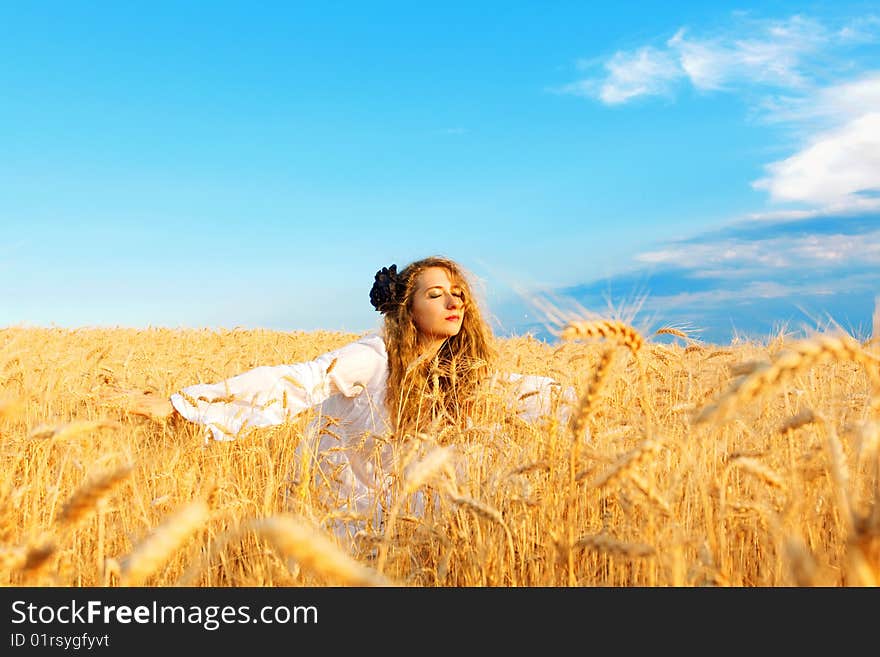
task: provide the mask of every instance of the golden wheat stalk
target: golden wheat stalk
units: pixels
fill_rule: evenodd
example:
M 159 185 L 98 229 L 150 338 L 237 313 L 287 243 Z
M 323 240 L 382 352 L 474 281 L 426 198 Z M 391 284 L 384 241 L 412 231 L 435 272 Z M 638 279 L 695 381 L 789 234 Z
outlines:
M 668 365 L 672 362 L 673 354 L 669 349 L 658 345 L 653 345 L 650 351 L 651 356 L 661 361 L 663 365 Z
M 857 459 L 858 467 L 864 467 L 864 469 L 874 481 L 874 493 L 877 498 L 873 505 L 873 512 L 878 520 L 877 525 L 880 530 L 880 423 L 873 421 L 867 421 L 858 426 L 858 436 Z
M 738 467 L 760 479 L 772 486 L 783 490 L 787 490 L 784 481 L 780 475 L 779 475 L 768 466 L 757 459 L 745 456 L 739 456 L 734 458 L 729 462 L 728 467 Z
M 434 448 L 419 461 L 407 470 L 404 485 L 404 496 L 409 495 L 431 479 L 441 470 L 445 469 L 448 471 L 452 453 L 450 447 Z
M 855 536 L 855 520 L 850 499 L 849 486 L 849 473 L 847 468 L 846 459 L 841 442 L 832 423 L 823 417 L 821 420 L 824 426 L 826 434 L 825 447 L 836 501 L 839 508 L 839 513 L 849 540 L 853 540 Z
M 802 539 L 798 537 L 791 536 L 786 539 L 784 544 L 785 554 L 788 560 L 790 571 L 796 585 L 800 587 L 807 587 L 816 585 L 817 566 L 815 560 Z
M 449 495 L 452 502 L 469 510 L 478 516 L 506 527 L 506 523 L 503 518 L 501 512 L 486 504 L 469 496 L 457 495 Z
M 817 418 L 812 409 L 806 408 L 789 418 L 779 426 L 779 432 L 784 434 L 795 430 L 801 427 L 815 422 Z
M 30 433 L 28 437 L 34 439 L 47 439 L 51 438 L 54 441 L 58 441 L 71 438 L 103 428 L 118 428 L 122 425 L 114 421 L 105 419 L 95 420 L 76 421 L 60 425 L 41 425 L 33 429 Z
M 178 393 L 188 404 L 194 408 L 199 409 L 199 401 L 191 396 L 183 390 L 178 391 Z
M 126 557 L 122 560 L 120 577 L 122 585 L 139 585 L 158 570 L 185 542 L 197 530 L 203 526 L 209 516 L 209 509 L 204 501 L 199 500 L 189 504 L 164 521 L 161 525 L 157 527 Z
M 579 441 L 583 435 L 588 421 L 603 384 L 606 379 L 614 357 L 614 347 L 603 350 L 592 379 L 580 399 L 577 407 L 570 421 L 570 425 L 574 440 Z
M 370 568 L 359 563 L 339 548 L 333 540 L 300 518 L 290 515 L 278 515 L 252 522 L 247 526 L 260 536 L 269 540 L 275 548 L 285 557 L 294 559 L 301 567 L 316 575 L 346 586 L 391 586 L 391 582 L 381 574 Z
M 515 468 L 509 472 L 508 477 L 518 475 L 523 475 L 538 471 L 546 471 L 550 469 L 549 461 L 543 460 L 524 464 Z
M 500 511 L 487 504 L 468 496 L 451 494 L 450 498 L 453 503 L 470 511 L 477 516 L 498 524 L 503 528 L 506 536 L 509 555 L 512 563 L 515 557 L 515 552 L 512 533 L 508 524 L 504 519 Z M 511 568 L 512 585 L 516 586 L 516 579 L 513 570 Z
M 633 327 L 621 321 L 615 320 L 604 320 L 582 321 L 570 321 L 560 334 L 561 339 L 568 341 L 574 340 L 602 338 L 612 340 L 629 348 L 633 354 L 637 354 L 644 343 L 642 335 Z
M 745 500 L 734 500 L 726 503 L 726 508 L 734 512 L 745 514 L 752 513 L 756 514 L 760 517 L 762 524 L 769 525 L 773 513 L 771 509 L 765 505 L 751 501 Z
M 606 553 L 633 558 L 642 558 L 653 556 L 656 552 L 655 548 L 646 544 L 625 542 L 615 538 L 607 534 L 590 534 L 580 536 L 574 543 L 574 547 L 587 549 L 598 552 Z
M 685 332 L 681 330 L 671 326 L 666 326 L 656 330 L 654 335 L 671 335 L 687 340 L 691 340 L 691 337 Z
M 856 342 L 848 338 L 824 335 L 800 342 L 776 355 L 772 363 L 759 366 L 733 383 L 721 396 L 717 401 L 704 407 L 694 419 L 695 424 L 725 419 L 736 406 L 747 403 L 755 399 L 758 395 L 774 388 L 795 375 L 823 362 L 833 360 L 854 362 L 863 365 L 875 390 L 880 389 L 880 361 L 864 352 Z
M 593 488 L 602 488 L 610 485 L 617 481 L 659 451 L 661 446 L 659 441 L 652 439 L 646 439 L 635 448 L 617 459 L 610 468 L 589 482 L 588 487 Z M 578 474 L 575 479 L 581 481 L 592 472 L 592 468 Z
M 769 362 L 757 360 L 753 360 L 736 363 L 732 363 L 727 366 L 731 377 L 742 377 L 750 375 L 761 369 L 765 369 L 771 366 Z
M 633 355 L 637 367 L 641 394 L 636 400 L 646 413 L 646 425 L 645 430 L 647 435 L 654 435 L 655 413 L 648 388 L 645 367 L 640 351 L 644 343 L 642 335 L 630 325 L 618 320 L 598 320 L 594 321 L 571 321 L 561 333 L 562 339 L 567 340 L 594 338 L 599 337 L 614 341 L 627 347 Z
M 48 565 L 51 557 L 57 553 L 57 545 L 51 540 L 47 540 L 27 547 L 24 551 L 23 560 L 16 564 L 16 569 L 24 575 L 25 580 L 31 580 L 37 577 Z
M 78 522 L 98 507 L 101 502 L 122 482 L 130 475 L 133 469 L 133 465 L 124 465 L 112 471 L 101 474 L 75 491 L 74 493 L 63 506 L 57 521 L 63 525 L 72 525 Z
M 666 514 L 671 515 L 672 511 L 670 506 L 666 500 L 658 493 L 651 483 L 647 482 L 642 476 L 632 470 L 628 472 L 627 477 L 646 498 L 652 502 Z
M 406 497 L 425 483 L 442 469 L 448 473 L 448 485 L 455 489 L 454 477 L 451 473 L 450 462 L 452 453 L 450 447 L 434 448 L 420 461 L 409 467 L 405 474 L 402 494 L 398 496 L 387 516 L 385 527 L 385 542 L 380 546 L 376 563 L 377 572 L 382 573 L 386 561 L 391 538 L 394 534 L 396 521 Z

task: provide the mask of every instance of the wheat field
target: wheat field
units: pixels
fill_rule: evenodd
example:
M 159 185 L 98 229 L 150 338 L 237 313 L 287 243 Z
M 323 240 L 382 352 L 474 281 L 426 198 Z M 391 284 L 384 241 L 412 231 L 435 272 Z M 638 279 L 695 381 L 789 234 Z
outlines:
M 795 341 L 781 334 L 763 341 L 705 345 L 672 328 L 643 335 L 629 325 L 610 321 L 572 322 L 554 345 L 527 336 L 497 339 L 501 370 L 549 376 L 578 392 L 569 423 L 552 416 L 530 425 L 489 397 L 474 425 L 415 436 L 395 447 L 399 462 L 392 505 L 382 525 L 366 524 L 352 545 L 343 545 L 326 528 L 340 513 L 323 495 L 315 467 L 294 450 L 315 440 L 309 412 L 282 426 L 260 429 L 235 442 L 205 442 L 201 426 L 131 412 L 130 395 L 146 393 L 164 398 L 193 383 L 218 381 L 257 366 L 306 361 L 359 337 L 347 333 L 244 330 L 6 328 L 0 331 L 0 580 L 3 586 L 368 586 L 467 587 L 480 586 L 685 587 L 876 586 L 880 578 L 880 370 L 877 345 L 836 333 Z M 481 455 L 457 470 L 450 465 L 450 450 Z M 419 495 L 435 500 L 422 515 L 411 511 Z

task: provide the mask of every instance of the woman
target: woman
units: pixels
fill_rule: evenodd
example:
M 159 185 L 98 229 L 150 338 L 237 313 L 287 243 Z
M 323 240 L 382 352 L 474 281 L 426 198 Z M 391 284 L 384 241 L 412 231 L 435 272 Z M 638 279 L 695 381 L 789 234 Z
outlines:
M 533 421 L 552 411 L 554 380 L 545 377 L 495 373 L 491 333 L 476 304 L 466 274 L 454 261 L 439 256 L 413 262 L 398 273 L 395 264 L 376 273 L 370 295 L 372 306 L 385 317 L 382 333 L 372 333 L 308 362 L 260 367 L 218 383 L 191 385 L 170 397 L 174 410 L 182 417 L 206 427 L 206 439 L 229 440 L 242 437 L 252 429 L 282 424 L 310 409 L 317 413 L 297 451 L 301 459 L 306 448 L 318 463 L 330 506 L 362 517 L 381 514 L 378 491 L 387 491 L 389 473 L 393 471 L 395 447 L 418 435 L 438 435 L 445 426 L 464 428 L 471 424 L 484 393 L 505 381 L 512 383 L 505 392 L 521 418 Z M 567 401 L 574 401 L 573 388 L 562 392 Z M 565 420 L 570 409 L 564 404 L 560 409 Z

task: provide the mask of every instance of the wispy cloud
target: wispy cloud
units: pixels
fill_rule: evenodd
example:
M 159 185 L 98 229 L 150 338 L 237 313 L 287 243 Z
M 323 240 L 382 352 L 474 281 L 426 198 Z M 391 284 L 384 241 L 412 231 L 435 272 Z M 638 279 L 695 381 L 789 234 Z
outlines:
M 880 30 L 880 17 L 872 15 L 857 18 L 840 28 L 837 34 L 840 39 L 845 42 L 856 43 L 874 43 L 880 40 L 878 36 L 878 30 Z
M 770 123 L 776 122 L 807 125 L 810 129 L 831 127 L 856 119 L 868 112 L 880 108 L 880 71 L 869 71 L 846 81 L 816 88 L 809 92 L 801 95 L 769 95 L 762 98 L 759 109 L 763 120 Z
M 849 234 L 822 234 L 790 235 L 764 239 L 725 239 L 704 244 L 688 243 L 668 246 L 660 250 L 642 253 L 636 256 L 636 261 L 644 265 L 673 265 L 697 270 L 710 269 L 717 271 L 721 265 L 731 269 L 731 275 L 742 276 L 749 269 L 761 268 L 767 275 L 769 270 L 777 270 L 795 267 L 810 267 L 838 263 L 850 266 L 863 265 L 880 266 L 880 229 L 873 232 L 855 235 Z
M 661 45 L 646 45 L 630 51 L 617 51 L 602 61 L 592 60 L 593 64 L 600 64 L 605 68 L 602 75 L 586 77 L 563 87 L 560 91 L 594 97 L 608 104 L 620 104 L 641 96 L 667 94 L 676 81 L 686 81 L 701 91 L 733 91 L 748 85 L 797 90 L 813 86 L 816 58 L 855 40 L 865 41 L 876 32 L 880 32 L 880 25 L 864 21 L 846 31 L 842 28 L 835 32 L 816 20 L 801 16 L 794 16 L 785 20 L 760 20 L 744 17 L 732 22 L 727 31 L 704 35 L 695 34 L 691 29 L 683 26 Z M 589 69 L 582 61 L 579 67 Z
M 860 45 L 880 43 L 880 18 L 865 15 L 834 26 L 800 14 L 783 20 L 755 19 L 746 14 L 735 14 L 725 30 L 702 34 L 683 26 L 660 45 L 649 44 L 629 51 L 618 51 L 603 60 L 604 72 L 568 84 L 560 91 L 595 98 L 605 104 L 618 106 L 642 97 L 671 96 L 685 83 L 704 93 L 748 93 L 756 118 L 769 124 L 782 124 L 796 136 L 797 144 L 791 156 L 765 164 L 765 175 L 752 183 L 754 188 L 767 192 L 771 203 L 784 205 L 771 213 L 843 212 L 865 212 L 880 209 L 880 72 L 875 55 L 867 68 L 853 58 Z
M 752 281 L 746 285 L 736 288 L 726 288 L 695 292 L 685 292 L 669 295 L 658 295 L 647 299 L 645 305 L 646 310 L 675 309 L 699 307 L 703 309 L 710 308 L 716 308 L 720 305 L 734 301 L 761 299 L 781 299 L 805 293 L 805 285 L 786 285 L 773 281 Z
M 686 28 L 681 28 L 666 44 L 693 85 L 699 90 L 713 90 L 730 89 L 737 85 L 753 84 L 795 88 L 801 88 L 809 85 L 809 76 L 801 71 L 806 59 L 826 47 L 833 38 L 825 27 L 816 21 L 798 15 L 783 21 L 750 21 L 729 33 L 707 37 L 692 36 Z
M 642 298 L 639 315 L 650 317 L 652 323 L 683 322 L 702 329 L 705 340 L 727 342 L 735 332 L 746 331 L 757 336 L 770 334 L 779 322 L 796 321 L 816 328 L 819 320 L 835 319 L 854 332 L 870 325 L 872 304 L 880 285 L 880 213 L 855 216 L 827 214 L 798 221 L 741 221 L 682 240 L 667 243 L 660 248 L 636 255 L 630 268 L 619 271 L 613 276 L 552 292 L 562 308 L 567 300 L 577 307 L 600 313 L 609 306 L 616 307 L 638 292 Z
M 597 96 L 602 102 L 611 105 L 624 103 L 639 96 L 668 94 L 672 91 L 674 83 L 684 75 L 680 67 L 672 54 L 650 47 L 645 47 L 632 52 L 616 52 L 605 65 L 609 73 L 605 80 L 584 79 L 563 87 L 562 92 L 585 96 Z

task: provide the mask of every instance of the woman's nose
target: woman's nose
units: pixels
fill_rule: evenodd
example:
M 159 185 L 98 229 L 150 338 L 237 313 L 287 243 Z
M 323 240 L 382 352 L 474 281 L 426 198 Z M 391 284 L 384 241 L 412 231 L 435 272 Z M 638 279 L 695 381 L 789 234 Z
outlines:
M 462 301 L 459 297 L 452 295 L 448 295 L 447 304 L 447 308 L 457 308 L 462 305 Z

